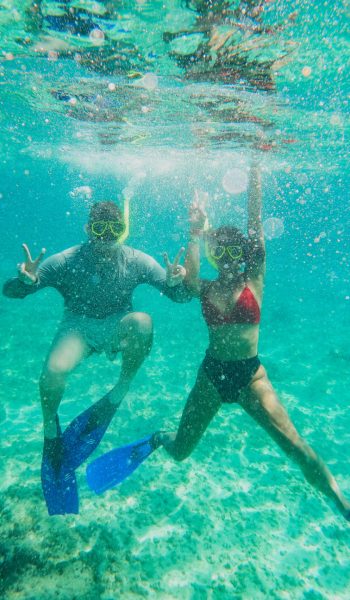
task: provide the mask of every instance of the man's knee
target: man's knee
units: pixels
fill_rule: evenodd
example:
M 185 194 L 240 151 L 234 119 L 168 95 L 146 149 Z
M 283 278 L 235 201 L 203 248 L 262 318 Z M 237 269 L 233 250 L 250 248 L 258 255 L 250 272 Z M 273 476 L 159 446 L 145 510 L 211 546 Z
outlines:
M 129 315 L 123 320 L 119 335 L 120 339 L 120 348 L 123 350 L 131 346 L 136 349 L 139 348 L 148 353 L 151 349 L 153 337 L 153 324 L 151 318 L 147 313 L 136 312 Z
M 127 332 L 133 334 L 139 335 L 148 336 L 152 335 L 153 329 L 153 325 L 151 317 L 147 313 L 139 312 L 135 312 L 125 317 L 125 327 Z
M 71 372 L 72 368 L 71 361 L 67 361 L 66 357 L 58 353 L 54 353 L 49 356 L 45 364 L 40 377 L 40 388 L 61 386 L 64 382 L 67 375 Z

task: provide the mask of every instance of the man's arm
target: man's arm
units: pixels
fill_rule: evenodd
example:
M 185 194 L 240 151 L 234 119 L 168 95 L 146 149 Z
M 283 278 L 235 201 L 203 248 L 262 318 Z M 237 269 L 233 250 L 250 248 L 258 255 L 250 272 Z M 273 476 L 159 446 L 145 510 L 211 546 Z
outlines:
M 36 266 L 28 271 L 33 277 L 29 277 L 22 271 L 24 271 L 23 267 L 24 263 L 18 267 L 18 276 L 10 279 L 5 282 L 3 286 L 3 294 L 10 298 L 22 299 L 29 295 L 33 294 L 39 290 L 49 286 L 56 287 L 58 282 L 60 273 L 65 263 L 64 256 L 60 253 L 47 258 L 38 268 L 38 262 L 36 262 Z M 31 264 L 35 264 L 34 260 Z
M 172 300 L 179 303 L 184 303 L 190 301 L 192 296 L 182 281 L 174 286 L 168 285 L 166 271 L 157 261 L 150 256 L 142 253 L 142 267 L 143 277 L 142 275 L 143 282 L 153 286 Z

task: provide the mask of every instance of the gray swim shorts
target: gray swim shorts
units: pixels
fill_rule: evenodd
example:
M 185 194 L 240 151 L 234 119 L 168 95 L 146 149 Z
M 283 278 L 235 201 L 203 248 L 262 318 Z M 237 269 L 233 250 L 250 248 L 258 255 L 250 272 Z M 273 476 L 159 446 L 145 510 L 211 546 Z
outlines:
M 95 319 L 67 311 L 64 312 L 63 318 L 58 328 L 54 341 L 73 333 L 77 333 L 83 339 L 93 352 L 100 353 L 105 352 L 107 357 L 111 360 L 115 358 L 119 350 L 118 345 L 118 330 L 121 319 L 129 313 L 127 312 L 122 312 L 111 315 L 102 319 Z

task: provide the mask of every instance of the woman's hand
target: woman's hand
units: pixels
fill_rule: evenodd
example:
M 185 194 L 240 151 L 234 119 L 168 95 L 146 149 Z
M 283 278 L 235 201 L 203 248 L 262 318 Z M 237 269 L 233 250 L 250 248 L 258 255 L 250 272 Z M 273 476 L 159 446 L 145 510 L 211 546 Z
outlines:
M 195 198 L 190 206 L 189 215 L 190 228 L 191 232 L 199 235 L 203 232 L 207 219 L 207 215 L 205 209 L 204 204 L 200 202 L 199 197 L 198 191 L 196 189 L 195 194 Z
M 170 262 L 168 255 L 165 251 L 163 254 L 163 257 L 165 262 L 166 270 L 166 284 L 170 287 L 174 287 L 182 283 L 186 275 L 186 270 L 183 266 L 179 264 L 181 257 L 185 249 L 184 247 L 181 247 L 175 258 L 173 263 Z
M 21 244 L 25 254 L 25 261 L 17 265 L 19 279 L 24 282 L 30 284 L 36 283 L 38 279 L 37 274 L 38 267 L 47 249 L 42 249 L 38 257 L 34 260 L 32 259 L 31 254 L 27 245 L 25 244 Z

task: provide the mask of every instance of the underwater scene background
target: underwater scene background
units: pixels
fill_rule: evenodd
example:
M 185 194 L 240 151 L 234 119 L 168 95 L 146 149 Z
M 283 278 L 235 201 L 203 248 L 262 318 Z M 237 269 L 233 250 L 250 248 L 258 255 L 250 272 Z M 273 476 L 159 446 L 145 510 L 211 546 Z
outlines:
M 247 175 L 252 153 L 258 139 L 263 177 L 263 216 L 267 247 L 267 268 L 259 354 L 282 401 L 299 430 L 330 467 L 345 495 L 350 498 L 349 332 L 350 328 L 349 91 L 348 2 L 235 1 L 40 2 L 6 0 L 0 3 L 1 64 L 0 69 L 0 159 L 1 281 L 15 275 L 25 241 L 35 254 L 44 246 L 48 255 L 82 242 L 89 208 L 94 201 L 130 199 L 130 235 L 127 244 L 149 253 L 162 263 L 163 250 L 172 257 L 188 238 L 188 207 L 196 190 L 207 196 L 210 224 L 233 223 L 245 229 Z M 124 483 L 101 496 L 94 496 L 85 483 L 84 468 L 78 471 L 81 507 L 79 516 L 48 517 L 40 485 L 42 422 L 38 386 L 41 367 L 62 314 L 62 300 L 54 290 L 46 289 L 22 301 L 0 297 L 1 335 L 0 591 L 5 600 L 74 600 L 159 598 L 163 600 L 300 599 L 349 599 L 349 524 L 303 478 L 298 469 L 237 405 L 224 406 L 189 460 L 177 465 L 161 448 Z M 207 346 L 207 335 L 197 299 L 180 306 L 143 285 L 135 293 L 134 308 L 151 314 L 155 328 L 154 346 L 94 456 L 160 429 L 175 429 Z M 95 354 L 72 373 L 59 413 L 63 425 L 107 392 L 117 379 L 120 363 Z M 216 274 L 203 258 L 202 274 L 212 278 Z

